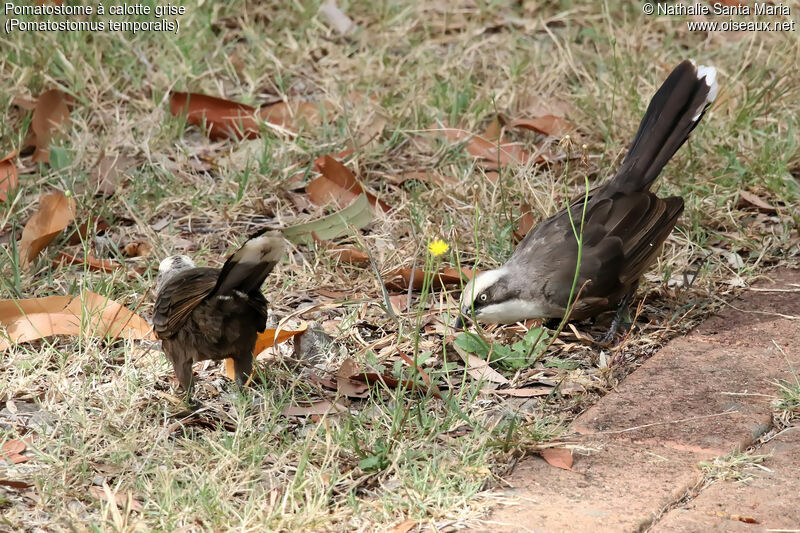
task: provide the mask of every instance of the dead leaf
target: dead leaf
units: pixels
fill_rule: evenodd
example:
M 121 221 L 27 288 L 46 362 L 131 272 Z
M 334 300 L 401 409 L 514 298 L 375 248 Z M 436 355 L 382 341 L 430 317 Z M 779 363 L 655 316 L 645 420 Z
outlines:
M 307 322 L 302 322 L 295 330 L 283 329 L 266 329 L 258 335 L 253 352 L 255 357 L 265 350 L 277 344 L 280 344 L 297 335 L 301 334 L 307 330 L 308 326 Z M 229 379 L 234 380 L 235 376 L 234 363 L 233 359 L 229 358 L 225 360 L 224 371 Z
M 96 191 L 101 194 L 107 196 L 112 196 L 120 185 L 120 176 L 128 169 L 136 163 L 135 159 L 122 155 L 115 154 L 102 156 L 92 171 L 89 181 L 96 187 Z
M 353 294 L 349 291 L 332 290 L 323 288 L 318 288 L 313 291 L 322 296 L 333 299 L 343 299 Z
M 94 485 L 90 487 L 89 492 L 94 498 L 114 504 L 121 509 L 128 509 L 140 512 L 143 510 L 142 504 L 133 497 L 130 492 L 123 493 L 119 492 L 116 493 L 112 491 L 108 484 L 104 482 L 102 487 L 96 486 Z
M 429 394 L 439 399 L 443 399 L 440 393 L 436 388 L 430 390 L 425 386 L 411 380 L 400 380 L 390 375 L 373 372 L 360 372 L 350 377 L 351 380 L 362 382 L 371 385 L 377 383 L 381 383 L 388 388 L 394 389 L 402 386 L 405 390 L 418 390 L 425 395 Z
M 259 117 L 268 122 L 295 131 L 304 126 L 315 126 L 321 124 L 323 119 L 333 109 L 333 104 L 328 101 L 322 101 L 320 102 L 301 102 L 295 103 L 283 102 L 279 102 L 260 109 L 258 112 Z
M 393 271 L 384 277 L 384 283 L 387 289 L 391 290 L 400 291 L 407 290 L 413 283 L 413 290 L 421 290 L 423 287 L 425 273 L 423 269 L 417 269 L 401 268 Z M 433 275 L 432 286 L 436 288 L 440 288 L 459 285 L 462 279 L 458 270 L 451 268 L 445 268 Z M 467 280 L 471 279 L 475 272 L 468 269 L 462 269 L 461 272 Z
M 13 439 L 5 442 L 0 449 L 0 458 L 5 459 L 5 460 L 14 464 L 18 464 L 23 462 L 27 462 L 30 459 L 26 456 L 21 455 L 27 447 L 26 443 L 20 440 Z
M 319 10 L 328 20 L 331 24 L 341 35 L 345 35 L 353 30 L 357 27 L 353 20 L 342 11 L 336 4 L 335 0 L 327 0 L 321 5 Z
M 535 218 L 531 208 L 527 203 L 523 203 L 521 207 L 523 213 L 518 220 L 516 229 L 514 232 L 514 239 L 518 244 L 531 230 L 535 224 Z
M 419 522 L 418 520 L 408 519 L 399 523 L 385 532 L 388 533 L 406 533 L 416 526 Z
M 488 362 L 474 355 L 467 352 L 453 342 L 451 345 L 460 356 L 466 365 L 467 372 L 475 379 L 481 381 L 486 381 L 501 384 L 506 384 L 510 381 L 504 376 L 489 366 Z
M 92 218 L 91 224 L 89 220 L 83 222 L 71 235 L 67 241 L 68 245 L 76 245 L 87 242 L 90 242 L 93 237 L 107 230 L 110 226 L 102 217 Z
M 14 151 L 7 155 L 2 159 L 0 161 L 0 202 L 6 201 L 8 197 L 7 195 L 9 191 L 13 191 L 18 186 L 18 173 L 16 165 L 14 161 L 18 153 L 15 149 Z
M 508 128 L 522 128 L 535 131 L 549 136 L 560 137 L 576 132 L 576 128 L 566 120 L 560 117 L 552 115 L 545 115 L 543 116 L 527 119 L 519 119 L 512 121 L 508 124 Z
M 480 392 L 484 394 L 493 394 L 501 396 L 507 396 L 525 398 L 547 396 L 554 392 L 563 395 L 569 395 L 575 392 L 580 392 L 584 390 L 580 385 L 574 384 L 569 384 L 558 388 L 551 386 L 540 386 L 519 388 L 497 389 L 482 389 Z
M 89 271 L 111 272 L 124 267 L 119 262 L 109 259 L 99 259 L 90 254 L 80 258 L 65 252 L 59 252 L 58 257 L 53 261 L 54 265 L 72 265 L 76 264 L 81 265 L 85 265 Z
M 46 246 L 75 218 L 75 200 L 60 191 L 40 196 L 38 209 L 24 227 L 19 247 L 20 262 L 23 267 L 28 265 L 40 252 Z
M 123 255 L 127 257 L 142 257 L 149 256 L 152 251 L 152 245 L 146 242 L 136 241 L 127 243 L 121 250 Z
M 398 349 L 397 350 L 398 354 L 405 363 L 419 374 L 423 381 L 427 386 L 432 386 L 432 382 L 428 374 L 420 367 L 418 365 L 416 361 Z M 433 385 L 436 391 L 436 392 L 440 392 L 437 386 Z
M 25 145 L 35 145 L 35 150 L 32 159 L 35 162 L 49 163 L 49 146 L 54 133 L 63 124 L 68 124 L 70 113 L 68 103 L 72 101 L 70 97 L 58 89 L 44 91 L 39 97 L 34 108 L 31 125 L 32 133 Z
M 395 314 L 402 314 L 408 307 L 409 301 L 408 294 L 404 293 L 397 294 L 391 295 L 389 297 L 390 304 Z
M 334 202 L 341 208 L 351 204 L 360 194 L 366 194 L 368 200 L 373 207 L 379 207 L 384 213 L 391 210 L 390 206 L 365 190 L 353 173 L 344 165 L 332 157 L 326 155 L 317 168 L 322 175 L 314 180 L 306 186 L 306 192 L 311 201 L 317 205 L 325 205 Z
M 503 168 L 512 164 L 524 164 L 530 157 L 530 153 L 523 149 L 519 143 L 508 142 L 499 140 L 493 142 L 464 130 L 452 128 L 442 128 L 438 130 L 450 142 L 466 142 L 465 147 L 471 155 L 488 163 L 484 166 Z
M 314 233 L 312 233 L 312 237 L 317 244 L 327 249 L 327 253 L 333 256 L 337 261 L 350 264 L 364 264 L 369 262 L 369 257 L 367 253 L 353 246 L 347 245 L 337 245 L 321 239 Z
M 776 208 L 768 203 L 760 197 L 746 190 L 738 190 L 739 200 L 737 203 L 737 207 L 742 208 L 755 208 L 759 211 L 766 213 L 773 214 L 777 212 Z M 2 171 L 0 171 L 0 181 L 2 178 Z
M 2 448 L 0 448 L 0 453 L 6 455 L 19 454 L 25 451 L 27 447 L 26 443 L 20 440 L 13 439 L 7 441 L 3 443 Z
M 0 301 L 0 325 L 6 328 L 7 339 L 0 339 L 0 351 L 6 350 L 13 344 L 29 341 L 56 335 L 85 335 L 97 338 L 107 337 L 155 340 L 152 328 L 144 319 L 120 304 L 97 293 L 86 291 L 80 296 L 51 296 L 42 298 Z
M 12 98 L 11 104 L 27 111 L 32 111 L 36 108 L 37 99 L 18 95 Z
M 495 116 L 481 136 L 486 140 L 491 142 L 495 142 L 501 138 L 502 129 L 503 125 L 501 121 L 499 116 Z
M 360 366 L 352 358 L 346 358 L 342 363 L 336 375 L 336 387 L 339 393 L 349 397 L 364 398 L 369 397 L 369 385 L 361 382 L 350 379 L 353 376 L 357 375 L 361 370 Z
M 439 186 L 443 186 L 446 184 L 456 184 L 460 183 L 458 179 L 432 171 L 409 171 L 411 172 L 406 172 L 398 177 L 386 177 L 387 180 L 397 185 L 401 185 L 408 181 L 418 181 L 424 183 L 431 183 Z
M 345 245 L 330 245 L 327 249 L 327 253 L 333 256 L 337 261 L 355 265 L 360 265 L 369 263 L 369 256 L 361 250 L 353 246 Z
M 373 105 L 371 110 L 366 118 L 357 125 L 357 143 L 358 147 L 365 147 L 379 139 L 389 121 L 389 117 L 385 111 L 377 106 Z
M 173 116 L 185 115 L 188 123 L 199 126 L 206 126 L 209 137 L 215 140 L 223 138 L 252 139 L 261 135 L 258 118 L 254 107 L 220 98 L 197 93 L 189 93 L 172 91 L 170 97 L 170 110 Z
M 323 415 L 333 413 L 347 412 L 347 407 L 339 403 L 333 403 L 327 400 L 321 400 L 306 406 L 287 406 L 282 412 L 283 415 L 288 416 L 296 416 Z
M 5 486 L 14 489 L 23 489 L 32 487 L 33 485 L 29 483 L 21 481 L 15 480 L 10 480 L 0 479 L 0 486 Z
M 563 448 L 546 448 L 540 451 L 540 456 L 551 466 L 575 472 L 572 468 L 573 462 L 573 457 L 571 451 Z
M 254 354 L 257 355 L 266 349 L 274 345 L 282 343 L 293 337 L 306 331 L 308 327 L 307 322 L 302 322 L 295 330 L 283 329 L 267 329 L 263 332 L 258 334 L 258 336 L 254 350 Z

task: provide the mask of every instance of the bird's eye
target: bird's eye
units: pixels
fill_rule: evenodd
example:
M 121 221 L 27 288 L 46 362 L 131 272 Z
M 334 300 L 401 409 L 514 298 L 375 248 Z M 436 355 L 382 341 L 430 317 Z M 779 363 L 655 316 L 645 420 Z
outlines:
M 481 302 L 485 302 L 486 301 L 488 297 L 486 293 L 482 293 L 479 297 L 479 299 Z

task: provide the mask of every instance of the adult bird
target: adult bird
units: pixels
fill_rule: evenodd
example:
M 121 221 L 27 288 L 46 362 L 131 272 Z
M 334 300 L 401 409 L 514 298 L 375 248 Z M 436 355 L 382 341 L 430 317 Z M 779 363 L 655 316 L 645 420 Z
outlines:
M 171 362 L 178 380 L 190 399 L 193 378 L 192 363 L 203 360 L 233 359 L 237 384 L 244 385 L 252 371 L 254 349 L 258 333 L 266 329 L 268 302 L 261 291 L 261 286 L 284 253 L 284 241 L 281 233 L 261 231 L 252 236 L 226 260 L 222 268 L 197 267 L 189 257 L 182 255 L 168 257 L 160 262 L 153 319 L 154 330 L 161 340 L 164 353 Z
M 571 296 L 583 288 L 570 313 L 570 320 L 582 320 L 615 308 L 622 310 L 635 292 L 640 278 L 661 253 L 661 246 L 675 225 L 684 205 L 681 197 L 660 198 L 648 190 L 664 166 L 687 139 L 717 95 L 716 69 L 685 60 L 675 68 L 651 100 L 628 152 L 615 176 L 611 180 L 573 201 L 570 206 L 541 222 L 523 239 L 507 262 L 498 268 L 478 274 L 463 289 L 460 305 L 462 315 L 456 320 L 456 327 L 463 325 L 462 316 L 472 316 L 478 320 L 491 323 L 511 323 L 531 318 L 564 318 Z M 573 283 L 578 259 L 578 240 L 572 224 L 579 231 L 583 220 L 582 245 L 577 283 Z M 607 338 L 612 337 L 620 316 L 619 311 Z

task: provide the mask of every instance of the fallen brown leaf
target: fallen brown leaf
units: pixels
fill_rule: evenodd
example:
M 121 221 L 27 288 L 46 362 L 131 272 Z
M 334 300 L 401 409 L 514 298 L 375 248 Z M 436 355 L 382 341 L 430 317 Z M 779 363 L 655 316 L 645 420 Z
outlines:
M 29 483 L 23 481 L 13 480 L 0 479 L 0 486 L 5 486 L 14 489 L 23 489 L 32 487 L 33 485 Z
M 11 439 L 3 443 L 2 448 L 0 448 L 0 453 L 7 455 L 14 454 L 18 454 L 23 452 L 27 448 L 27 444 L 21 440 L 15 439 Z
M 12 98 L 11 104 L 27 111 L 32 111 L 36 108 L 37 99 L 18 95 Z
M 416 526 L 419 522 L 418 520 L 408 519 L 397 524 L 385 532 L 388 533 L 406 533 Z
M 65 252 L 59 252 L 58 257 L 53 261 L 54 265 L 59 265 L 63 264 L 69 266 L 77 264 L 86 266 L 89 271 L 110 272 L 122 268 L 124 266 L 115 260 L 107 259 L 99 259 L 90 254 L 83 257 L 77 257 Z
M 86 335 L 96 338 L 105 337 L 143 339 L 155 340 L 152 328 L 144 319 L 120 304 L 97 293 L 86 291 L 80 296 L 51 296 L 42 298 L 0 301 L 0 324 L 6 328 L 8 339 L 0 339 L 0 351 L 6 350 L 13 344 L 29 341 L 54 335 Z
M 266 329 L 258 335 L 253 352 L 255 357 L 265 350 L 277 344 L 280 344 L 297 335 L 301 334 L 307 330 L 308 324 L 304 322 L 294 330 L 286 329 Z M 235 380 L 234 362 L 232 358 L 225 359 L 224 372 L 230 380 Z
M 408 181 L 418 181 L 424 183 L 431 183 L 439 186 L 443 186 L 446 184 L 456 184 L 460 181 L 450 176 L 443 175 L 434 171 L 409 171 L 411 172 L 406 172 L 398 177 L 390 177 L 386 179 L 394 184 L 401 185 Z
M 423 269 L 400 268 L 393 271 L 384 278 L 384 283 L 387 289 L 399 291 L 407 290 L 411 285 L 414 290 L 421 290 L 423 286 L 425 274 Z M 440 288 L 458 285 L 461 281 L 461 276 L 458 270 L 451 268 L 445 268 L 433 275 L 432 286 L 436 288 Z M 467 280 L 471 279 L 475 272 L 468 269 L 462 269 L 461 271 Z
M 68 124 L 70 112 L 68 103 L 72 102 L 72 98 L 56 88 L 44 92 L 40 95 L 34 108 L 31 125 L 32 133 L 27 142 L 27 146 L 33 145 L 35 149 L 32 159 L 35 162 L 49 163 L 49 148 L 50 142 L 56 130 L 64 124 Z
M 2 159 L 0 159 L 0 201 L 6 201 L 8 197 L 8 192 L 14 190 L 18 184 L 18 172 L 14 161 L 18 153 L 15 149 L 14 151 L 7 155 Z
M 512 121 L 508 124 L 508 128 L 522 128 L 535 131 L 547 135 L 555 137 L 561 137 L 575 132 L 577 128 L 561 117 L 551 115 L 544 116 L 527 119 L 519 119 Z
M 75 200 L 59 191 L 40 196 L 38 209 L 24 227 L 19 247 L 20 262 L 23 267 L 27 266 L 40 252 L 46 246 L 75 218 Z
M 346 358 L 342 363 L 336 375 L 336 383 L 338 392 L 345 396 L 351 397 L 364 398 L 369 397 L 369 385 L 362 382 L 356 381 L 350 378 L 358 374 L 361 370 L 360 366 L 351 358 Z
M 500 140 L 494 142 L 460 129 L 450 128 L 442 128 L 437 131 L 442 133 L 447 140 L 453 142 L 461 142 L 466 141 L 465 147 L 470 154 L 486 162 L 488 167 L 498 166 L 502 168 L 514 164 L 524 164 L 530 157 L 530 153 L 523 149 L 519 143 L 508 142 Z
M 333 290 L 322 288 L 318 288 L 314 290 L 317 294 L 333 299 L 342 299 L 353 294 L 349 291 L 345 291 Z
M 72 233 L 67 241 L 68 245 L 77 245 L 86 242 L 90 242 L 93 237 L 103 232 L 109 228 L 109 225 L 101 216 L 93 219 L 85 221 L 78 226 L 76 230 Z
M 552 386 L 540 386 L 519 388 L 497 389 L 482 389 L 480 392 L 484 394 L 493 394 L 501 396 L 507 396 L 525 398 L 534 397 L 547 396 L 554 392 L 567 395 L 584 390 L 581 386 L 574 384 L 569 385 L 556 388 Z
M 403 313 L 408 307 L 409 302 L 408 295 L 404 293 L 389 295 L 390 306 L 392 306 L 392 310 L 398 315 Z
M 345 245 L 332 245 L 327 248 L 327 253 L 333 256 L 337 261 L 355 265 L 360 265 L 369 263 L 369 256 L 361 250 L 353 246 Z
M 510 381 L 504 376 L 489 366 L 488 362 L 474 355 L 467 352 L 453 342 L 451 345 L 460 356 L 466 365 L 466 371 L 475 379 L 479 381 L 486 381 L 501 384 L 506 384 Z
M 531 230 L 535 224 L 535 218 L 531 208 L 528 204 L 524 203 L 521 205 L 523 214 L 518 220 L 516 229 L 514 232 L 514 239 L 518 244 Z
M 321 415 L 332 413 L 347 412 L 347 407 L 339 403 L 333 403 L 327 400 L 321 400 L 306 406 L 287 406 L 282 412 L 283 415 L 288 416 L 298 416 Z
M 541 456 L 546 462 L 552 466 L 571 471 L 575 471 L 572 469 L 573 459 L 571 451 L 563 448 L 546 448 L 540 451 Z
M 143 510 L 142 504 L 138 501 L 128 492 L 124 493 L 118 492 L 114 493 L 105 481 L 102 487 L 96 486 L 94 485 L 90 487 L 89 492 L 94 498 L 114 504 L 121 509 L 128 509 L 140 512 Z
M 135 159 L 124 155 L 115 154 L 113 155 L 105 155 L 99 159 L 97 164 L 92 171 L 89 181 L 95 186 L 98 193 L 105 196 L 112 196 L 120 185 L 120 177 L 124 172 L 135 164 Z
M 745 190 L 738 190 L 739 202 L 737 203 L 737 207 L 744 208 L 755 208 L 759 211 L 766 213 L 773 214 L 777 212 L 776 208 L 774 207 L 757 195 Z M 0 177 L 2 174 L 0 170 Z
M 205 125 L 210 138 L 215 139 L 226 138 L 251 139 L 260 136 L 259 121 L 256 117 L 256 111 L 254 107 L 220 98 L 197 93 L 190 93 L 173 91 L 170 96 L 170 110 L 173 116 L 185 115 L 188 123 L 199 126 Z
M 263 108 L 258 111 L 259 117 L 266 121 L 286 128 L 295 131 L 304 126 L 314 126 L 320 124 L 323 118 L 333 107 L 331 103 L 327 101 L 320 102 L 301 102 L 292 104 L 288 102 L 279 102 Z
M 14 464 L 26 462 L 30 459 L 27 456 L 21 455 L 27 447 L 26 443 L 20 440 L 13 439 L 5 442 L 0 449 L 0 459 L 3 459 Z
M 127 257 L 142 257 L 149 256 L 152 251 L 152 245 L 146 242 L 136 241 L 127 243 L 121 250 L 122 254 Z
M 341 209 L 350 204 L 360 195 L 365 193 L 372 207 L 379 207 L 384 213 L 391 210 L 390 206 L 377 198 L 372 194 L 366 191 L 350 169 L 332 157 L 326 155 L 317 167 L 322 176 L 318 177 L 306 186 L 306 192 L 311 201 L 317 205 L 326 205 L 334 201 Z
M 371 385 L 377 383 L 382 383 L 387 387 L 392 389 L 401 387 L 407 390 L 418 390 L 423 394 L 427 395 L 429 393 L 434 397 L 442 400 L 442 396 L 436 388 L 429 391 L 428 387 L 417 383 L 411 380 L 400 380 L 387 374 L 382 374 L 374 372 L 360 372 L 350 377 L 351 380 L 362 382 Z

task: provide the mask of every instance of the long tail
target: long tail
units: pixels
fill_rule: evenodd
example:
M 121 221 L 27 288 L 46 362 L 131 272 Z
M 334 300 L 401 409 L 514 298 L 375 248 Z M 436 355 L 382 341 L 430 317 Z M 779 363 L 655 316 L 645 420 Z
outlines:
M 630 192 L 647 190 L 670 159 L 687 139 L 691 132 L 701 120 L 706 110 L 716 97 L 718 89 L 715 67 L 695 66 L 694 61 L 686 60 L 675 68 L 653 97 L 643 118 L 626 157 L 616 175 L 607 185 L 608 191 Z
M 261 231 L 252 236 L 235 252 L 226 261 L 219 275 L 215 288 L 209 295 L 225 295 L 237 290 L 247 294 L 254 290 L 258 290 L 284 253 L 284 239 L 280 232 L 274 231 L 269 232 Z

